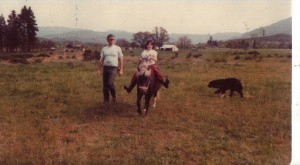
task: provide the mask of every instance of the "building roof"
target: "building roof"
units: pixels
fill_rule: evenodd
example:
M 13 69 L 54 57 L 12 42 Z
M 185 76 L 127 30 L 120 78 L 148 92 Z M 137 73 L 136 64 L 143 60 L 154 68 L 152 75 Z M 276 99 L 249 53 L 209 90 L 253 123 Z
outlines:
M 171 48 L 176 47 L 176 45 L 164 45 L 160 48 Z

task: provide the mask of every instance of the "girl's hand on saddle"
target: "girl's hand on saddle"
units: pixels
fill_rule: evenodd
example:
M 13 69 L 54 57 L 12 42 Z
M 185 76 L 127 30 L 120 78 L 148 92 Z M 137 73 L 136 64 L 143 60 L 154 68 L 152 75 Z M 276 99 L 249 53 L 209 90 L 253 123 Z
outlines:
M 152 57 L 149 59 L 155 62 L 156 62 L 158 61 L 154 58 Z

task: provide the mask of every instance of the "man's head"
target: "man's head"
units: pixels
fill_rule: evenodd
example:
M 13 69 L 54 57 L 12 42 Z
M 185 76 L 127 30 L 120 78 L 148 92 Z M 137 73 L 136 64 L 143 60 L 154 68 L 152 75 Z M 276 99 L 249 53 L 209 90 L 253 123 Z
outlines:
M 109 45 L 114 45 L 115 43 L 115 36 L 113 34 L 109 34 L 107 37 L 107 42 L 108 40 Z

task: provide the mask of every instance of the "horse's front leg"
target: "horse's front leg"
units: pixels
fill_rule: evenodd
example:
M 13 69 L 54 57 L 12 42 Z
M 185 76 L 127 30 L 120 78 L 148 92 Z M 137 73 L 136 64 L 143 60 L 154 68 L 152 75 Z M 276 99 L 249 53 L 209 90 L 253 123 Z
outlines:
M 137 112 L 141 115 L 142 114 L 141 107 L 141 100 L 143 95 L 138 92 L 137 93 Z
M 157 99 L 159 96 L 159 94 L 157 90 L 153 95 L 154 99 L 153 104 L 154 109 L 155 108 L 157 103 Z
M 157 97 L 154 97 L 153 105 L 154 109 L 156 107 Z
M 149 110 L 150 104 L 150 103 L 152 95 L 153 94 L 146 94 L 145 97 L 145 114 L 146 116 Z

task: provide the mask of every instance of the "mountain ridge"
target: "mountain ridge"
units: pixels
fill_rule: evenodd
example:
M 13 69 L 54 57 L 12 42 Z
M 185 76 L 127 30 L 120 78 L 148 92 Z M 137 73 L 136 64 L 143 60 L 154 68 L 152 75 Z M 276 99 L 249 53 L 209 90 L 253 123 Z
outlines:
M 249 32 L 244 33 L 242 36 L 242 38 L 244 38 L 256 36 L 261 36 L 265 35 L 266 36 L 278 34 L 287 34 L 292 35 L 292 17 L 288 17 L 290 18 L 287 18 L 269 25 L 263 27 L 257 28 Z M 261 34 L 264 33 L 265 33 L 266 34 Z M 264 29 L 264 32 L 263 31 Z
M 77 28 L 71 28 L 55 26 L 53 27 L 39 27 L 39 32 L 38 30 L 37 36 L 39 37 L 56 41 L 78 41 L 83 42 L 102 43 L 106 43 L 106 38 L 107 34 L 112 33 L 116 35 L 120 39 L 125 39 L 131 41 L 134 33 L 120 30 L 97 31 Z M 191 40 L 193 44 L 201 43 L 205 43 L 209 40 L 210 36 L 215 40 L 225 40 L 254 37 L 252 35 L 261 36 L 261 29 L 264 29 L 266 35 L 283 34 L 287 34 L 292 35 L 291 25 L 292 27 L 292 17 L 276 22 L 270 25 L 255 29 L 251 31 L 244 33 L 232 32 L 228 32 L 211 34 L 193 34 L 169 33 L 170 40 L 168 41 L 175 43 L 179 38 L 183 36 L 187 36 Z

